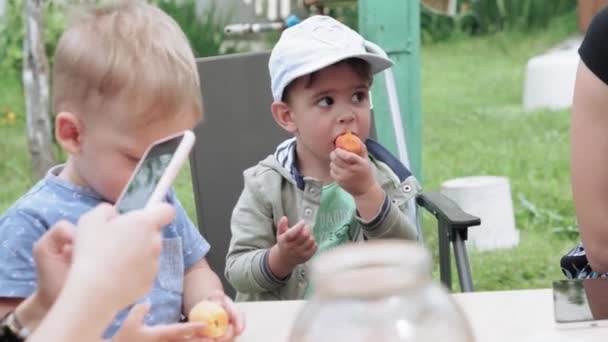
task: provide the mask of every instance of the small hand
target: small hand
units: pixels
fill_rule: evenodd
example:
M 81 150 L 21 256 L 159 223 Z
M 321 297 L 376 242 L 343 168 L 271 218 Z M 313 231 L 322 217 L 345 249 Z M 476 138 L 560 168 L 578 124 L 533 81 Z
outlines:
M 224 308 L 228 314 L 229 318 L 229 324 L 227 332 L 222 336 L 216 339 L 210 339 L 208 338 L 204 341 L 223 342 L 233 341 L 237 336 L 241 335 L 245 327 L 245 319 L 244 315 L 236 306 L 230 297 L 226 296 L 223 291 L 216 291 L 206 299 L 213 301 L 220 304 Z
M 73 278 L 75 282 L 85 283 L 104 292 L 105 296 L 110 299 L 117 308 L 124 307 L 146 294 L 152 287 L 158 271 L 162 246 L 162 228 L 174 218 L 174 209 L 166 203 L 162 203 L 121 215 L 116 212 L 115 208 L 107 204 L 102 204 L 81 217 L 78 223 L 78 232 L 74 238 L 73 261 L 69 276 Z
M 304 221 L 300 221 L 290 228 L 288 228 L 288 218 L 284 216 L 279 220 L 277 232 L 277 243 L 271 248 L 269 258 L 269 265 L 273 274 L 279 278 L 284 278 L 292 271 L 294 267 L 307 261 L 314 255 L 317 249 L 317 244 L 311 232 L 310 228 Z
M 348 192 L 354 197 L 364 195 L 378 184 L 373 177 L 370 160 L 369 159 L 366 146 L 362 144 L 361 154 L 357 154 L 338 148 L 331 152 L 330 157 L 330 175 L 338 185 Z
M 330 174 L 337 184 L 352 195 L 354 198 L 358 213 L 363 220 L 368 221 L 373 219 L 378 213 L 384 201 L 385 195 L 383 190 L 373 176 L 372 171 L 371 163 L 369 159 L 366 146 L 362 144 L 362 150 L 360 154 L 349 152 L 339 148 L 335 149 L 330 155 Z
M 300 221 L 290 228 L 288 228 L 288 219 L 284 216 L 279 221 L 277 232 L 277 243 L 279 247 L 281 257 L 288 265 L 297 265 L 308 261 L 314 254 L 317 248 L 317 244 L 309 226 L 304 221 Z
M 70 223 L 66 221 L 60 221 L 51 227 L 51 229 L 38 240 L 34 245 L 33 253 L 39 287 L 35 291 L 34 296 L 47 311 L 50 308 L 62 289 L 70 267 L 72 256 L 72 248 L 75 227 Z
M 208 340 L 197 336 L 196 333 L 205 326 L 203 323 L 181 323 L 162 325 L 150 326 L 146 326 L 143 319 L 150 308 L 150 303 L 141 303 L 135 305 L 131 310 L 122 325 L 121 328 L 111 341 L 114 342 L 130 342 L 134 341 L 141 342 L 164 342 L 193 341 L 204 342 Z

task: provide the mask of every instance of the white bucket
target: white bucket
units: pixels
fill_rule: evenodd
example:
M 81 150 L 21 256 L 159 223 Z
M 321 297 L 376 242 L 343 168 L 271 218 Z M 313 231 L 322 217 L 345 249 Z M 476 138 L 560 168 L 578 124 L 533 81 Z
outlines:
M 514 214 L 509 180 L 505 177 L 491 176 L 475 176 L 448 180 L 441 184 L 441 192 L 459 205 L 464 211 L 481 219 L 481 226 L 471 227 L 469 231 L 467 244 L 473 249 L 483 251 L 516 246 L 519 242 L 519 232 L 515 226 Z
M 578 47 L 580 46 L 580 39 L 571 39 L 560 46 L 552 50 L 547 53 L 530 58 L 527 63 L 525 76 L 523 100 L 523 105 L 526 110 L 531 110 L 544 108 L 554 110 L 566 109 L 571 107 L 573 98 L 573 94 L 577 68 L 579 63 Z

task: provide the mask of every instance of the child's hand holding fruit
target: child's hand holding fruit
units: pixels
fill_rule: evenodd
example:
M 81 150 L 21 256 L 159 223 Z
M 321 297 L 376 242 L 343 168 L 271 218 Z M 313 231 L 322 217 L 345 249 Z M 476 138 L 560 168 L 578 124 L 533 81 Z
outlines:
M 351 194 L 355 200 L 358 212 L 365 221 L 373 219 L 378 212 L 384 200 L 385 195 L 383 190 L 373 176 L 372 171 L 371 164 L 366 146 L 356 135 L 350 132 L 346 132 L 338 136 L 335 141 L 336 149 L 330 155 L 330 175 L 338 185 Z
M 233 301 L 221 291 L 217 291 L 205 300 L 199 302 L 191 309 L 188 318 L 189 322 L 199 322 L 205 325 L 197 332 L 197 336 L 203 337 L 207 341 L 222 342 L 227 341 L 231 341 L 242 333 L 245 323 L 243 314 L 237 309 Z
M 376 183 L 371 172 L 371 168 L 365 144 L 354 134 L 349 131 L 338 136 L 335 142 L 336 148 L 330 155 L 330 175 L 341 187 L 355 197 L 362 195 L 369 191 L 375 185 L 379 187 Z

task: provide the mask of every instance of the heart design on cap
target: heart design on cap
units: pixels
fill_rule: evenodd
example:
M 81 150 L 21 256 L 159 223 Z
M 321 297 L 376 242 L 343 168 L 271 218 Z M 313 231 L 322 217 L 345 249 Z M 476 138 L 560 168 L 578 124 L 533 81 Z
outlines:
M 351 43 L 347 37 L 348 33 L 345 27 L 335 24 L 319 26 L 312 28 L 312 35 L 314 39 L 327 44 L 333 47 L 338 48 L 343 48 L 347 46 Z

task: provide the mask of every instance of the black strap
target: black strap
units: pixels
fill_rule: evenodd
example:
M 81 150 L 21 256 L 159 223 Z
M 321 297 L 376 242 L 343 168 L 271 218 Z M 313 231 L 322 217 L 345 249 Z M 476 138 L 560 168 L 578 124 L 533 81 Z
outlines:
M 8 312 L 0 321 L 0 342 L 24 342 L 24 339 L 19 336 L 18 333 L 15 332 L 9 327 L 8 322 L 8 318 L 12 313 L 13 312 Z

